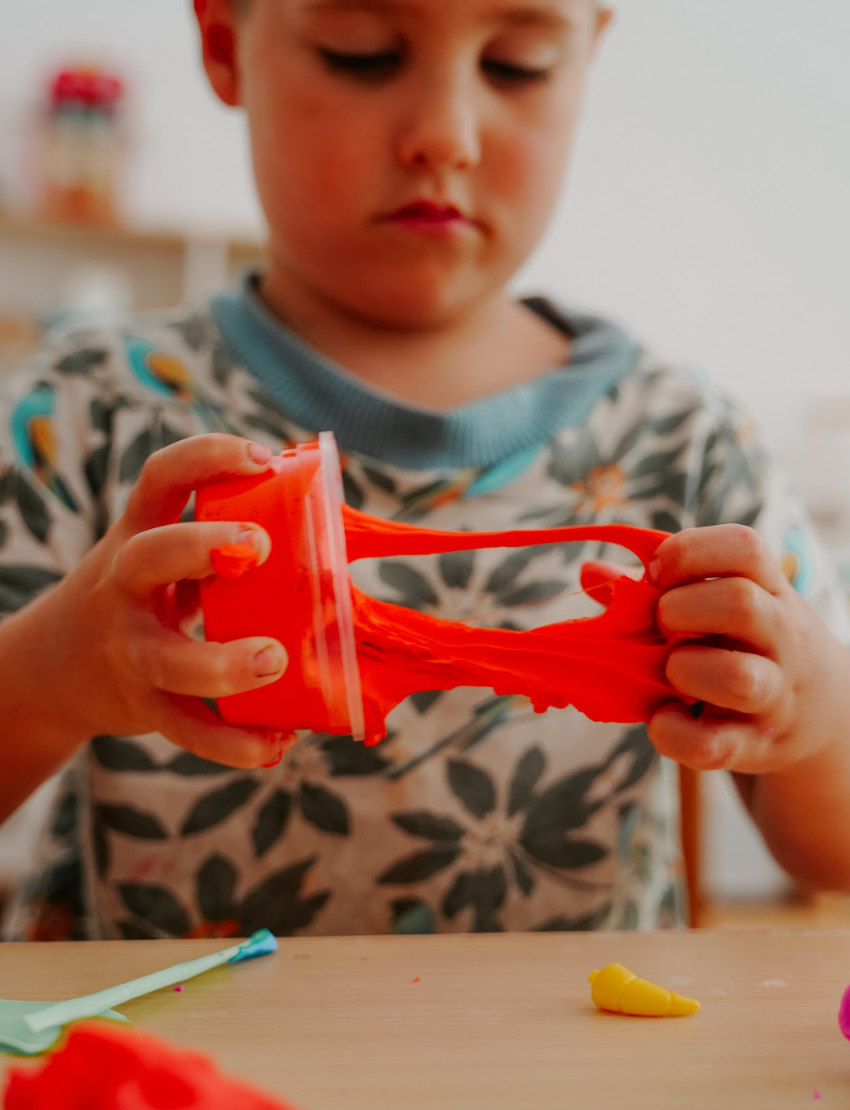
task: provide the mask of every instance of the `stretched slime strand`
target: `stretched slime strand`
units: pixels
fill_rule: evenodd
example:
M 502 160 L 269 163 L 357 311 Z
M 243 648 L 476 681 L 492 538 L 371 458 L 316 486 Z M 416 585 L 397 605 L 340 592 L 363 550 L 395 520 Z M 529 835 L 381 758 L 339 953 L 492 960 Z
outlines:
M 327 477 L 338 462 L 332 439 L 324 432 L 318 444 L 301 444 L 275 458 L 270 472 L 257 478 L 218 482 L 197 492 L 198 519 L 253 520 L 267 529 L 272 539 L 272 554 L 263 566 L 238 566 L 237 552 L 221 552 L 223 574 L 201 585 L 207 637 L 222 641 L 260 633 L 281 639 L 293 662 L 282 678 L 269 686 L 218 700 L 222 716 L 234 723 L 346 733 L 375 744 L 384 737 L 387 713 L 412 692 L 464 686 L 490 687 L 498 695 L 525 695 L 537 711 L 573 705 L 593 720 L 626 723 L 646 721 L 660 704 L 677 697 L 665 678 L 665 664 L 672 645 L 657 628 L 655 614 L 659 592 L 645 577 L 618 576 L 608 584 L 609 605 L 601 614 L 522 631 L 471 627 L 370 598 L 352 585 L 344 563 L 361 559 L 589 540 L 619 545 L 632 551 L 646 565 L 667 533 L 619 524 L 476 533 L 437 531 L 379 519 L 346 506 Z

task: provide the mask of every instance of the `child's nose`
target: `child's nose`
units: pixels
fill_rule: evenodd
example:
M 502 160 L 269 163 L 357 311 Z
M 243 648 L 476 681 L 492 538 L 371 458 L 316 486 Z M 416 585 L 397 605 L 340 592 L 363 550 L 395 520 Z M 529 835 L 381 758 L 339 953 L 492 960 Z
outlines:
M 398 143 L 398 157 L 403 166 L 430 169 L 469 169 L 479 162 L 481 151 L 478 111 L 473 90 L 467 88 L 462 78 L 444 78 L 440 83 L 424 83 L 405 105 Z

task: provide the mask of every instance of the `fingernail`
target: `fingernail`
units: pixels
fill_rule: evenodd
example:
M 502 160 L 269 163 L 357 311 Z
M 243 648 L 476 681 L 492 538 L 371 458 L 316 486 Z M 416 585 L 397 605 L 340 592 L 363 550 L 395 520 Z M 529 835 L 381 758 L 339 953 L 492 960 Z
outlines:
M 247 447 L 248 454 L 251 460 L 258 464 L 266 464 L 271 458 L 273 453 L 271 449 L 266 446 L 250 440 Z
M 279 645 L 269 645 L 256 654 L 253 661 L 254 673 L 256 677 L 269 677 L 283 672 L 287 661 L 284 649 Z
M 647 577 L 650 582 L 654 584 L 657 584 L 660 571 L 660 561 L 657 559 L 652 559 L 647 567 Z
M 284 747 L 277 755 L 277 756 L 270 761 L 262 765 L 264 769 L 265 768 L 270 768 L 279 765 L 282 760 L 284 754 L 286 749 Z

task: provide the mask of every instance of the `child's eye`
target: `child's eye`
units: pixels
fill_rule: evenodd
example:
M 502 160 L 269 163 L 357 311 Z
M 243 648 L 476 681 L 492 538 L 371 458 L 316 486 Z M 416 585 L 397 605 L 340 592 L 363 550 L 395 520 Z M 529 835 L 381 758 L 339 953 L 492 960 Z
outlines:
M 540 83 L 546 82 L 550 77 L 550 69 L 525 66 L 494 59 L 483 59 L 482 66 L 484 72 L 496 83 L 506 85 L 516 85 Z
M 327 66 L 333 71 L 367 79 L 379 79 L 395 75 L 401 64 L 403 55 L 398 51 L 387 51 L 365 54 L 347 54 L 321 48 L 320 53 Z

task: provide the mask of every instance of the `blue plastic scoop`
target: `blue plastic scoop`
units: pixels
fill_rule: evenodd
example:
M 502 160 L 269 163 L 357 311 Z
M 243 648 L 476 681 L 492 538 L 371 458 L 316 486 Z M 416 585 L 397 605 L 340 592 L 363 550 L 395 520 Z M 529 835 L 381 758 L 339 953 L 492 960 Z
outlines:
M 215 953 L 178 964 L 131 981 L 88 995 L 55 1003 L 0 1000 L 0 1052 L 19 1055 L 39 1055 L 51 1047 L 59 1038 L 65 1025 L 84 1018 L 99 1017 L 120 1021 L 129 1020 L 110 1008 L 132 999 L 184 981 L 222 964 L 238 962 L 277 951 L 277 940 L 268 930 L 264 929 L 253 934 L 248 940 Z

